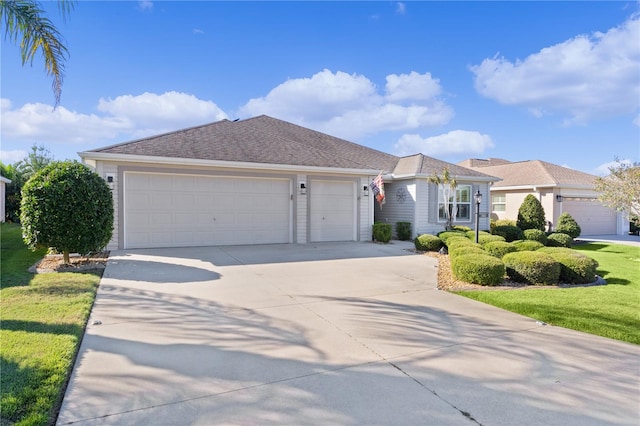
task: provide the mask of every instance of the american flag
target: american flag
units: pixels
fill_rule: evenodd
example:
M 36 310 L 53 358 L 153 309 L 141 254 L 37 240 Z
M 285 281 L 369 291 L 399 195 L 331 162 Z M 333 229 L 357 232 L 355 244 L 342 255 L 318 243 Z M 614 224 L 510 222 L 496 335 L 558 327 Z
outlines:
M 382 172 L 370 183 L 370 187 L 376 198 L 381 208 L 385 203 L 385 196 L 384 185 L 382 176 Z

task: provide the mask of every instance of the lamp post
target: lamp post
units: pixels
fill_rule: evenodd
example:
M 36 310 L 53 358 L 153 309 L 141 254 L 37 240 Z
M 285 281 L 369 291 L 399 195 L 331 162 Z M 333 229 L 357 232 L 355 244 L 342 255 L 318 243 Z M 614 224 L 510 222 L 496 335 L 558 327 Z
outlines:
M 476 207 L 476 212 L 475 233 L 475 242 L 478 243 L 479 241 L 479 214 L 480 206 L 482 199 L 482 195 L 479 190 L 478 190 L 474 197 L 475 197 Z

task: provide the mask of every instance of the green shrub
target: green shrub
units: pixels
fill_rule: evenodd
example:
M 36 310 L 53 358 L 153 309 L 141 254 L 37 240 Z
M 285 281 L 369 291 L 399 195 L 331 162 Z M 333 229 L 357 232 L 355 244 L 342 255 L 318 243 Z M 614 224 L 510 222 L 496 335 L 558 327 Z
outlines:
M 373 236 L 374 240 L 384 243 L 388 243 L 391 239 L 392 235 L 392 228 L 391 224 L 383 223 L 374 223 L 372 233 L 373 231 Z
M 434 235 L 424 234 L 419 236 L 414 239 L 414 243 L 416 250 L 423 251 L 438 251 L 444 244 L 440 238 Z
M 507 253 L 502 259 L 505 266 L 507 275 L 514 281 L 538 285 L 553 285 L 558 283 L 560 272 L 560 264 L 549 255 L 538 251 L 524 251 L 520 252 Z
M 402 221 L 396 223 L 396 230 L 397 238 L 400 240 L 405 241 L 410 240 L 412 232 L 411 222 L 402 222 Z
M 520 240 L 524 238 L 523 232 L 519 227 L 511 225 L 500 225 L 493 228 L 492 234 L 502 236 L 507 242 L 511 242 L 516 240 Z
M 451 265 L 453 274 L 456 279 L 470 283 L 485 285 L 498 285 L 504 281 L 505 273 L 505 267 L 502 261 L 492 256 L 485 254 L 470 253 L 451 258 Z
M 437 236 L 446 244 L 448 239 L 452 237 L 466 237 L 466 236 L 465 232 L 461 231 L 443 231 L 437 234 Z
M 570 214 L 565 212 L 560 215 L 558 219 L 557 225 L 555 228 L 555 232 L 565 234 L 570 236 L 573 238 L 577 238 L 581 233 L 581 228 L 575 220 Z
M 538 241 L 528 240 L 520 240 L 518 241 L 511 242 L 516 248 L 517 251 L 535 251 L 543 247 L 544 247 L 544 245 Z
M 573 238 L 567 234 L 561 233 L 552 233 L 547 237 L 548 241 L 548 246 L 553 247 L 565 247 L 569 248 L 572 246 Z
M 484 245 L 491 242 L 504 242 L 506 241 L 504 237 L 497 235 L 493 235 L 486 233 L 488 234 L 485 234 L 479 235 L 479 244 Z
M 495 226 L 516 226 L 516 221 L 511 219 L 501 219 L 493 220 L 495 219 L 490 219 L 490 233 L 494 234 L 493 233 L 493 230 Z
M 547 236 L 545 232 L 541 230 L 537 229 L 528 229 L 524 231 L 523 232 L 525 241 L 526 240 L 537 241 L 544 245 L 547 245 Z
M 105 181 L 88 167 L 76 161 L 57 161 L 50 164 L 32 176 L 23 186 L 21 206 L 21 221 L 24 242 L 32 249 L 40 247 L 50 247 L 63 254 L 65 263 L 69 263 L 69 253 L 86 254 L 103 249 L 112 238 L 114 212 L 112 193 Z
M 466 237 L 470 239 L 475 241 L 475 230 L 470 230 L 465 232 Z M 484 235 L 490 235 L 488 232 L 484 231 L 478 231 L 478 234 L 479 236 Z
M 449 250 L 450 250 L 457 247 L 464 246 L 476 246 L 480 247 L 480 245 L 475 243 L 475 242 L 465 237 L 452 237 L 448 239 L 447 240 L 446 244 Z
M 448 251 L 449 256 L 451 259 L 458 256 L 469 254 L 481 254 L 486 255 L 487 253 L 485 250 L 477 246 L 473 245 L 474 246 L 459 246 L 452 249 Z
M 512 243 L 508 243 L 503 241 L 495 241 L 493 242 L 489 242 L 483 245 L 483 249 L 489 254 L 498 258 L 501 258 L 508 253 L 514 252 L 518 250 Z
M 465 232 L 465 233 L 471 230 L 471 228 L 467 226 L 457 225 L 456 225 L 452 227 L 452 230 L 457 231 Z
M 538 199 L 534 195 L 530 194 L 525 197 L 525 198 L 519 209 L 516 224 L 521 230 L 534 229 L 544 230 L 546 223 L 544 208 Z
M 585 284 L 594 282 L 598 265 L 597 261 L 586 255 L 577 251 L 562 247 L 546 247 L 539 250 L 539 251 L 547 254 L 554 258 L 561 266 L 560 275 L 560 281 L 564 283 L 575 284 Z

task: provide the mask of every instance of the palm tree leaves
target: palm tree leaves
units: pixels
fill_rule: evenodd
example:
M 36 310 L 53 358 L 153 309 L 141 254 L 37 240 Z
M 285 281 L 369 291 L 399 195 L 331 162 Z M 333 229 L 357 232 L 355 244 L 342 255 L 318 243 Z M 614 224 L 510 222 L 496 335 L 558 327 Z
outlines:
M 68 57 L 68 50 L 64 44 L 62 36 L 45 13 L 39 2 L 32 0 L 0 0 L 0 20 L 5 28 L 5 37 L 9 37 L 14 42 L 20 44 L 22 64 L 28 63 L 32 65 L 37 52 L 41 50 L 45 65 L 46 74 L 53 78 L 52 87 L 55 98 L 55 106 L 59 105 L 64 75 L 64 62 Z M 74 2 L 70 1 L 60 0 L 58 5 L 63 18 L 73 9 Z

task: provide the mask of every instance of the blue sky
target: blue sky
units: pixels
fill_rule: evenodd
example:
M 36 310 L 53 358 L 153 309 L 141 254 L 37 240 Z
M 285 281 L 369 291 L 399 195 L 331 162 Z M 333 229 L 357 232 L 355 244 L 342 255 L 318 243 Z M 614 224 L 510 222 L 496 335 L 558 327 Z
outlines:
M 40 58 L 23 68 L 17 47 L 4 38 L 1 45 L 1 158 L 6 164 L 20 160 L 34 143 L 46 146 L 56 159 L 78 159 L 77 152 L 222 119 L 245 118 L 265 114 L 400 156 L 420 152 L 453 163 L 469 158 L 503 158 L 513 161 L 538 159 L 601 175 L 614 157 L 635 162 L 640 159 L 640 2 L 254 2 L 80 1 L 65 21 L 58 15 L 56 3 L 42 3 L 65 38 L 69 52 L 60 106 L 54 110 L 50 79 L 46 76 Z

